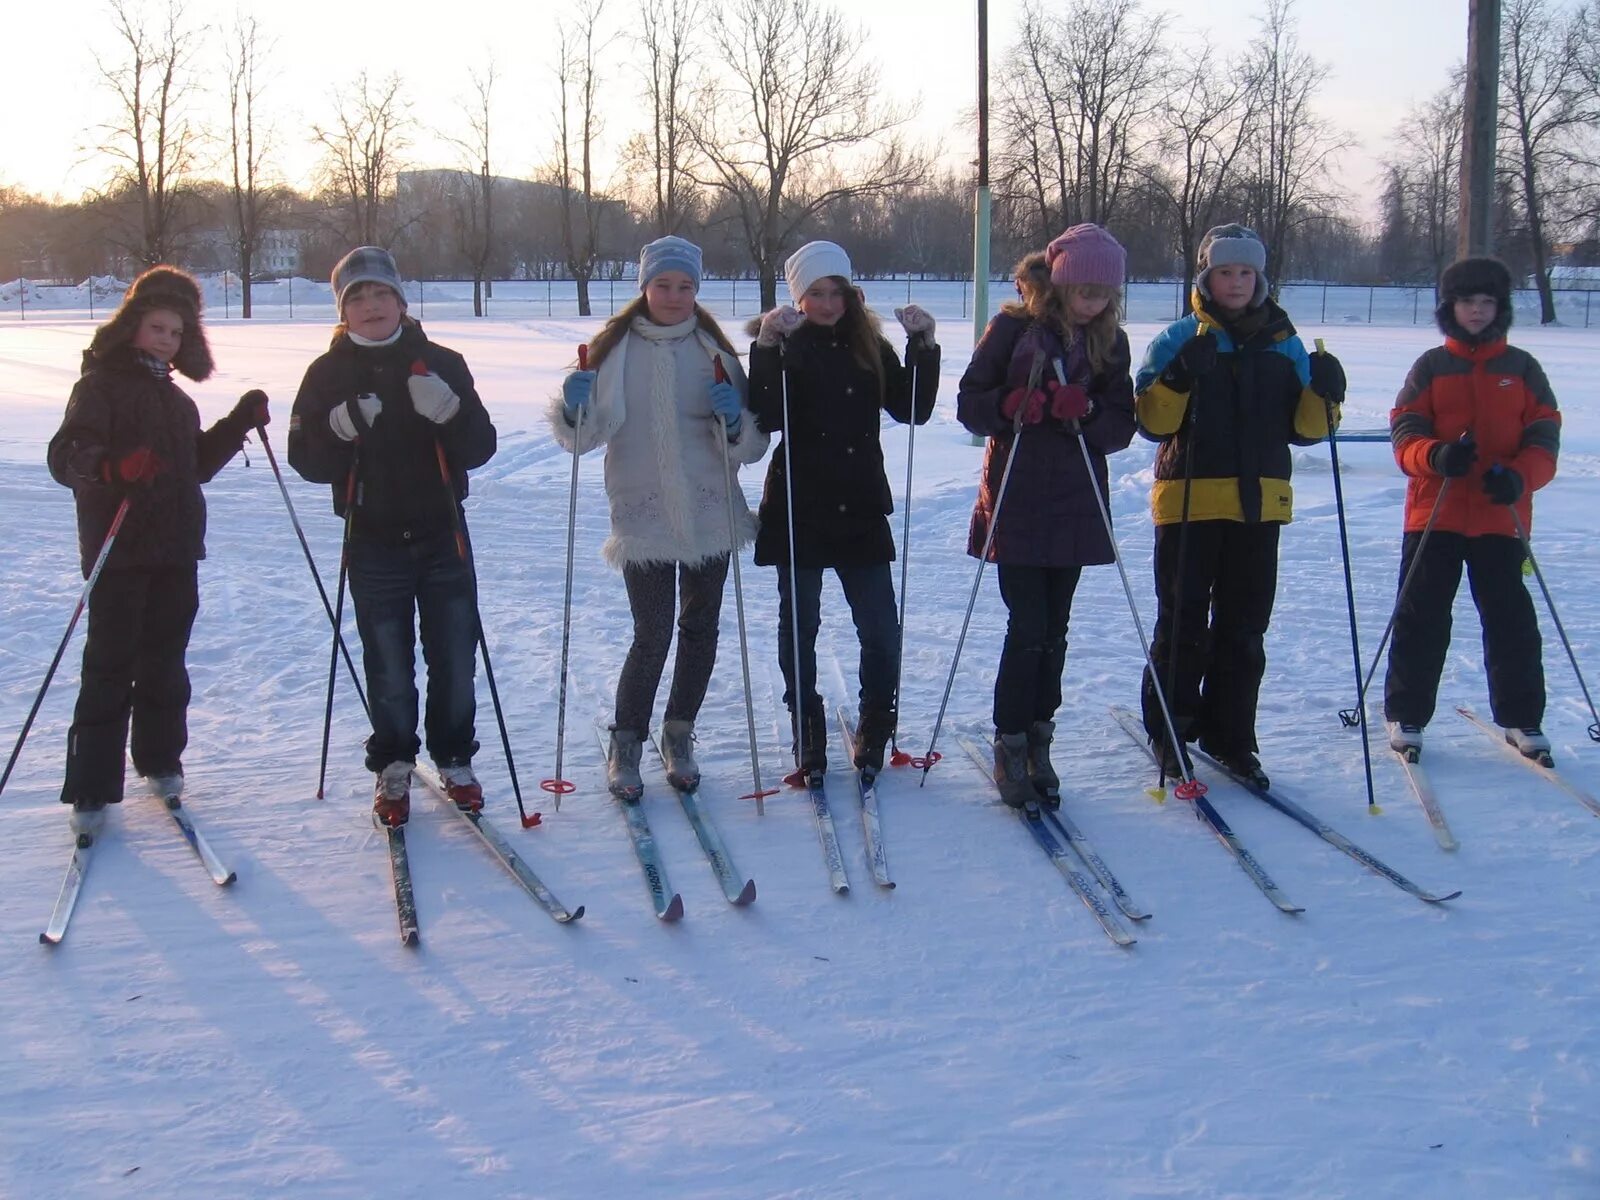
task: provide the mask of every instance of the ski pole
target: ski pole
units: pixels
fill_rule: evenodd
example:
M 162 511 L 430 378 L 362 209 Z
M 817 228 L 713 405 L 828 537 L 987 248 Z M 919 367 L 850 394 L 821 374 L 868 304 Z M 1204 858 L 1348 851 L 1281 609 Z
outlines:
M 1162 707 L 1175 756 L 1192 780 L 1193 774 L 1186 745 L 1177 735 L 1167 699 L 1176 693 L 1177 667 L 1182 640 L 1181 634 L 1192 493 L 1196 416 L 1198 408 L 1196 391 L 1198 379 L 1192 382 L 1187 405 L 1186 420 L 1189 427 L 1184 456 L 1184 474 L 1176 570 L 1173 588 L 1173 604 L 1169 628 L 1170 646 L 1165 694 L 1155 676 L 1154 659 L 1150 660 L 1152 682 Z M 1166 781 L 1165 766 L 1162 762 L 1158 767 L 1158 787 L 1164 787 Z M 1203 322 L 1200 327 L 1203 334 L 1208 329 Z M 1159 605 L 1157 621 L 1159 637 Z
M 790 600 L 790 622 L 792 661 L 791 681 L 792 695 L 791 713 L 794 733 L 795 772 L 785 778 L 785 783 L 803 782 L 802 749 L 804 695 L 802 686 L 799 623 L 799 604 L 794 513 L 794 494 L 789 403 L 784 343 L 780 343 L 780 380 L 782 413 L 787 534 L 789 557 L 788 568 Z
M 331 730 L 331 721 L 339 648 L 342 643 L 342 612 L 348 573 L 349 549 L 357 489 L 357 478 L 359 462 L 359 446 L 352 457 L 347 479 L 345 503 L 346 507 L 333 621 L 334 642 L 330 654 L 317 792 L 316 797 L 323 800 L 325 793 L 325 779 Z
M 1531 542 L 1520 515 L 1512 505 L 1510 510 L 1527 559 L 1533 570 L 1559 635 L 1594 721 L 1586 730 L 1592 740 L 1600 741 L 1600 716 L 1582 675 L 1572 646 L 1560 619 L 1552 596 L 1531 547 Z
M 129 509 L 131 497 L 130 492 L 122 498 L 76 603 L 62 638 L 55 652 L 0 779 L 0 793 L 9 779 L 74 630 L 98 579 Z
M 1372 663 L 1360 685 L 1355 707 L 1339 711 L 1339 718 L 1346 728 L 1356 727 L 1364 710 L 1365 698 L 1377 669 L 1405 598 L 1422 559 L 1423 553 L 1433 530 L 1443 500 L 1453 480 L 1447 476 L 1443 480 L 1404 576 Z M 1463 439 L 1470 437 L 1470 432 Z
M 1337 442 L 1337 434 L 1333 401 L 1324 398 L 1336 509 L 1342 558 L 1355 680 L 1360 688 L 1361 664 L 1351 562 Z M 1364 705 L 1358 711 L 1369 813 L 1377 814 L 1382 811 L 1376 801 L 1372 770 L 1369 728 Z M 1316 338 L 1316 354 L 1326 354 L 1324 339 Z
M 363 708 L 370 718 L 370 710 L 363 687 L 335 618 L 333 606 L 322 582 L 306 537 L 294 507 L 282 473 L 263 426 L 256 430 L 272 470 L 326 613 L 335 631 L 336 640 Z
M 911 527 L 911 506 L 918 385 L 918 373 L 916 357 L 908 351 L 908 356 L 911 360 L 911 419 L 908 425 L 906 480 L 901 551 L 901 571 L 899 605 L 899 641 L 897 659 L 895 723 L 890 733 L 891 765 L 899 766 L 913 764 L 913 756 L 899 748 L 897 738 L 904 656 L 906 607 L 908 594 L 909 542 Z
M 1042 349 L 1037 349 L 1029 373 L 1026 391 L 1013 419 L 1012 440 L 995 498 L 957 643 L 927 752 L 924 756 L 919 786 L 925 786 L 927 775 L 940 757 L 935 748 L 947 707 L 984 570 L 994 541 L 1001 509 L 1017 454 L 1017 449 L 1023 430 L 1023 421 L 1032 393 L 1037 390 L 1046 362 L 1046 355 Z
M 580 406 L 575 416 L 569 498 L 566 565 L 562 631 L 561 664 L 558 697 L 558 725 L 554 776 L 541 780 L 541 789 L 553 795 L 555 811 L 560 812 L 560 797 L 575 791 L 575 784 L 563 778 L 562 771 L 568 688 L 568 679 L 575 544 L 575 528 L 582 427 L 584 408 Z M 588 370 L 588 344 L 578 344 L 577 351 L 579 370 Z
M 455 493 L 453 478 L 442 442 L 435 437 L 436 457 L 451 517 L 458 556 L 467 568 L 473 604 L 478 646 L 484 660 L 485 672 L 520 821 L 523 828 L 531 828 L 541 824 L 541 814 L 536 812 L 530 817 L 525 808 L 481 616 L 475 560 L 470 551 L 464 520 Z M 419 359 L 412 364 L 411 374 L 429 374 L 426 364 Z
M 764 815 L 764 797 L 778 793 L 778 788 L 763 790 L 762 785 L 750 678 L 749 655 L 739 556 L 739 542 L 734 495 L 737 479 L 731 463 L 726 419 L 718 416 L 727 494 L 728 522 L 730 547 L 729 552 L 734 581 L 739 639 L 753 783 L 752 792 L 739 798 L 756 800 L 757 815 Z M 713 357 L 714 378 L 717 383 L 728 382 L 728 376 L 720 354 Z
M 1171 709 L 1155 668 L 1151 644 L 1146 632 L 1117 542 L 1106 499 L 1102 494 L 1097 473 L 1080 421 L 1074 419 L 1073 427 L 1091 487 L 1136 630 L 1168 735 L 1174 746 L 1179 745 Z M 1196 777 L 1186 755 L 1179 753 L 1179 765 L 1189 773 L 1174 790 L 1180 799 L 1192 800 L 1204 795 L 1207 789 Z M 1065 373 L 1060 360 L 1056 359 L 1054 364 L 1058 380 L 1065 386 Z

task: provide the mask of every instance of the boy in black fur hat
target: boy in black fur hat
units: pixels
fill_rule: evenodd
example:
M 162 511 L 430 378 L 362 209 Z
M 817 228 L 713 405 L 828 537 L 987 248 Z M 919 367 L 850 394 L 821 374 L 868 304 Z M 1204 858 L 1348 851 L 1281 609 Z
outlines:
M 1465 567 L 1483 628 L 1483 644 L 1492 713 L 1509 743 L 1529 757 L 1548 761 L 1551 745 L 1541 728 L 1546 699 L 1537 618 L 1521 574 L 1525 554 L 1522 537 L 1531 530 L 1533 492 L 1551 481 L 1556 472 L 1562 418 L 1544 372 L 1533 356 L 1506 343 L 1512 319 L 1511 277 L 1504 263 L 1478 256 L 1453 262 L 1442 274 L 1436 318 L 1446 342 L 1422 355 L 1412 367 L 1391 411 L 1391 438 L 1397 462 L 1408 478 L 1400 570 L 1402 584 L 1414 561 L 1417 569 L 1397 606 L 1384 697 L 1391 748 L 1414 762 L 1421 753 L 1423 731 L 1434 712 L 1438 686 L 1450 642 L 1452 605 Z
M 181 792 L 190 687 L 184 656 L 198 605 L 197 562 L 204 557 L 205 507 L 200 485 L 212 479 L 240 448 L 248 430 L 268 423 L 267 396 L 258 390 L 246 393 L 226 417 L 202 431 L 197 405 L 171 379 L 173 369 L 198 382 L 210 376 L 214 365 L 200 320 L 201 298 L 196 280 L 175 267 L 155 266 L 134 280 L 115 315 L 93 335 L 59 430 L 47 449 L 52 477 L 75 492 L 82 569 L 87 578 L 124 500 L 128 510 L 89 601 L 81 684 L 71 728 L 61 802 L 73 805 L 72 829 L 87 839 L 99 832 L 106 804 L 121 802 L 130 727 L 133 764 L 155 794 L 175 804 Z

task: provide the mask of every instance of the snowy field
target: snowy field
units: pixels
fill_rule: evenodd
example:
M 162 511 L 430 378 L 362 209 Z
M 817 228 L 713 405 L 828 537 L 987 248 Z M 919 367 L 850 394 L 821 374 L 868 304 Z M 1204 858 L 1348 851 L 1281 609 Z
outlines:
M 569 463 L 539 413 L 596 320 L 524 318 L 482 322 L 430 310 L 429 333 L 466 354 L 500 432 L 500 453 L 474 477 L 468 512 L 479 554 L 485 624 L 524 792 L 546 823 L 520 831 L 485 689 L 480 688 L 481 759 L 491 817 L 582 921 L 557 926 L 497 866 L 463 823 L 418 791 L 409 837 L 422 945 L 400 946 L 383 840 L 370 828 L 360 706 L 341 676 L 326 800 L 314 800 L 329 630 L 264 455 L 254 446 L 209 485 L 210 535 L 190 664 L 195 683 L 187 806 L 240 879 L 217 889 L 155 802 L 133 791 L 111 818 L 65 944 L 38 944 L 71 846 L 58 779 L 83 635 L 74 640 L 0 808 L 0 1197 L 553 1197 L 1592 1198 L 1600 1195 L 1600 820 L 1514 762 L 1450 708 L 1487 705 L 1474 616 L 1464 593 L 1427 757 L 1461 849 L 1443 853 L 1391 757 L 1373 761 L 1383 815 L 1367 814 L 1359 738 L 1336 720 L 1354 692 L 1328 448 L 1297 453 L 1298 520 L 1286 531 L 1261 730 L 1264 762 L 1280 787 L 1421 885 L 1464 893 L 1444 907 L 1422 904 L 1244 793 L 1218 781 L 1210 797 L 1304 915 L 1277 913 L 1180 801 L 1153 802 L 1146 758 L 1110 722 L 1107 705 L 1136 703 L 1140 649 L 1114 568 L 1088 571 L 1076 604 L 1058 751 L 1070 812 L 1153 919 L 1136 925 L 1137 946 L 1113 947 L 1016 819 L 994 802 L 952 736 L 984 731 L 1005 612 L 986 573 L 941 741 L 950 754 L 919 791 L 910 768 L 886 772 L 879 789 L 894 892 L 873 887 L 848 773 L 829 777 L 852 892 L 832 896 L 805 797 L 789 792 L 753 811 L 731 585 L 720 662 L 700 724 L 705 803 L 760 897 L 749 909 L 728 906 L 657 768 L 645 802 L 686 919 L 659 924 L 604 779 L 590 724 L 605 717 L 630 628 L 623 588 L 598 557 L 607 522 L 598 455 L 583 461 L 578 490 L 573 683 L 564 771 L 579 787 L 556 814 L 535 783 L 554 772 Z M 0 320 L 1 749 L 8 753 L 80 588 L 70 495 L 48 478 L 42 459 L 94 325 L 85 315 Z M 974 573 L 963 549 L 980 456 L 952 415 L 972 337 L 956 292 L 936 300 L 946 371 L 938 413 L 917 435 L 902 742 L 919 751 L 929 737 Z M 1560 476 L 1536 501 L 1537 552 L 1589 679 L 1600 675 L 1600 561 L 1592 547 L 1600 494 L 1600 329 L 1530 327 L 1514 333 L 1545 365 L 1567 416 Z M 325 324 L 272 319 L 211 323 L 219 375 L 192 390 L 209 421 L 252 385 L 272 393 L 278 458 L 303 367 L 327 344 Z M 1384 444 L 1341 447 L 1364 657 L 1374 650 L 1394 595 L 1403 485 Z M 1347 428 L 1379 427 L 1407 366 L 1435 334 L 1332 322 L 1301 327 L 1342 356 L 1352 381 Z M 773 572 L 744 564 L 763 774 L 782 770 Z M 1141 441 L 1113 460 L 1113 515 L 1144 620 L 1153 618 L 1147 502 L 1153 447 Z M 1546 727 L 1571 778 L 1593 780 L 1588 712 L 1540 599 L 1551 701 Z M 854 640 L 841 594 L 829 584 L 819 656 L 830 701 L 853 700 Z M 331 592 L 340 532 L 324 489 L 290 480 L 289 488 Z M 895 494 L 904 488 L 907 436 L 884 432 Z M 1158 326 L 1130 325 L 1136 355 Z M 905 296 L 868 288 L 884 309 Z

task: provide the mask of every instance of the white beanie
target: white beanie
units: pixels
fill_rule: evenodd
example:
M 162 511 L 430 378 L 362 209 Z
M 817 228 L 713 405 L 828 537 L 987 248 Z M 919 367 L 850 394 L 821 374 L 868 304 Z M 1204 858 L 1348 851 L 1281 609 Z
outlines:
M 836 276 L 849 280 L 851 276 L 851 264 L 844 250 L 835 243 L 827 241 L 811 241 L 798 249 L 785 261 L 784 272 L 793 303 L 798 304 L 808 289 L 820 279 Z

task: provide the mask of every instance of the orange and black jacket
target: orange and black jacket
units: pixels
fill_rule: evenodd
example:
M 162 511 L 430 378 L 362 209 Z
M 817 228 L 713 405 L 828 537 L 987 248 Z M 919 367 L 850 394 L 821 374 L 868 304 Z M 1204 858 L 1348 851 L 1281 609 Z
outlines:
M 1232 325 L 1210 311 L 1197 290 L 1192 297 L 1192 312 L 1166 328 L 1149 346 L 1135 381 L 1138 432 L 1159 444 L 1151 500 L 1154 524 L 1173 524 L 1183 519 L 1186 471 L 1190 473 L 1188 519 L 1225 520 L 1248 523 L 1287 523 L 1292 519 L 1291 446 L 1312 445 L 1328 436 L 1330 415 L 1337 425 L 1339 405 L 1330 405 L 1309 386 L 1309 357 L 1287 314 L 1271 299 Z M 1218 365 L 1197 379 L 1189 392 L 1177 392 L 1161 376 L 1187 340 L 1207 330 L 1217 338 Z
M 1477 345 L 1449 336 L 1443 345 L 1426 351 L 1413 365 L 1390 414 L 1390 436 L 1396 460 L 1408 480 L 1404 527 L 1407 532 L 1424 529 L 1437 502 L 1436 529 L 1473 536 L 1488 534 L 1517 536 L 1512 510 L 1520 516 L 1525 531 L 1531 527 L 1531 493 L 1549 483 L 1556 473 L 1561 421 L 1556 401 L 1541 366 L 1533 356 L 1500 338 Z M 1456 441 L 1470 431 L 1479 453 L 1469 473 L 1444 488 L 1445 480 L 1431 465 L 1432 454 L 1441 442 Z M 1482 489 L 1482 475 L 1498 464 L 1515 470 L 1525 483 L 1525 491 L 1512 507 L 1494 503 Z

